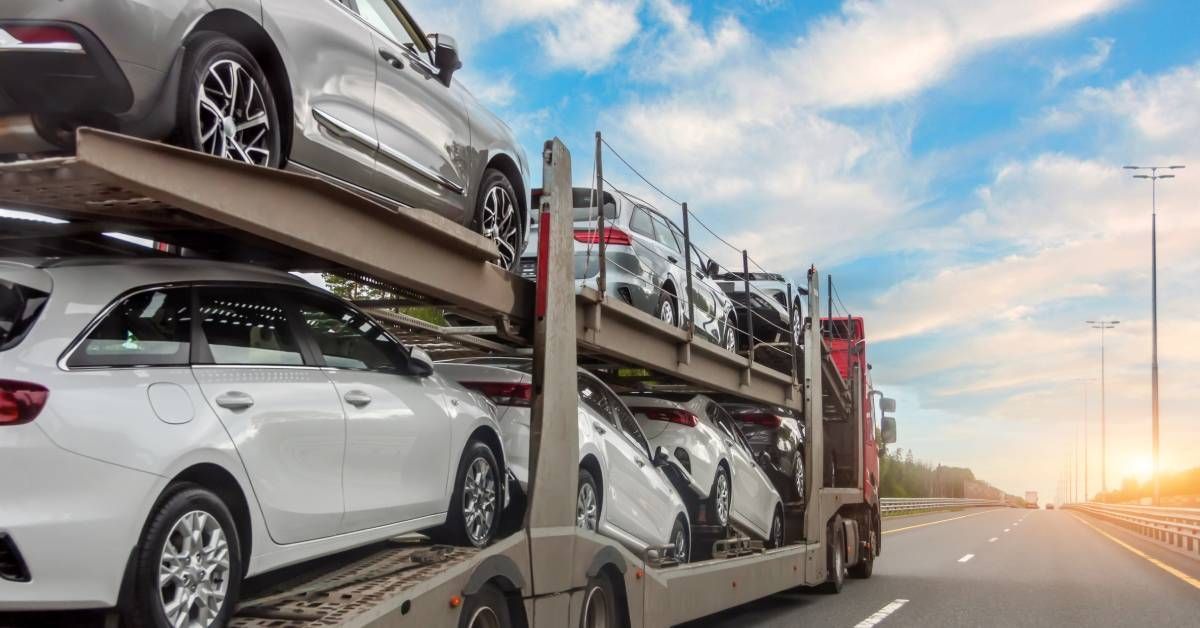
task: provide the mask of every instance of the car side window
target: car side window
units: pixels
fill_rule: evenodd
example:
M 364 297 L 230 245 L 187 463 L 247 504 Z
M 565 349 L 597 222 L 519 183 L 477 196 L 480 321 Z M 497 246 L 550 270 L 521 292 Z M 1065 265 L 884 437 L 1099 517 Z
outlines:
M 139 292 L 124 299 L 109 311 L 92 329 L 67 360 L 67 367 L 184 366 L 189 363 L 192 315 L 189 288 L 166 288 Z
M 408 47 L 415 53 L 426 53 L 429 47 L 421 41 L 417 31 L 391 0 L 355 0 L 359 15 L 373 27 L 402 45 Z
M 337 368 L 364 370 L 378 370 L 401 369 L 406 366 L 400 346 L 383 328 L 362 314 L 332 299 L 317 294 L 301 294 L 294 297 L 300 317 L 310 334 L 326 366 Z
M 299 344 L 281 294 L 276 291 L 257 288 L 225 287 L 205 287 L 197 289 L 201 332 L 215 365 L 299 366 L 304 364 Z
M 630 224 L 630 228 L 635 232 L 646 237 L 655 238 L 654 229 L 649 214 L 643 209 L 639 208 L 635 208 L 631 217 Z
M 590 376 L 580 372 L 578 376 L 578 393 L 580 398 L 587 406 L 600 415 L 613 426 L 617 425 L 610 400 L 605 394 L 598 381 Z
M 662 218 L 657 216 L 653 216 L 655 231 L 655 239 L 661 244 L 678 253 L 682 253 L 681 248 L 672 233 L 672 230 L 667 221 Z
M 616 395 L 605 386 L 604 392 L 609 397 L 617 420 L 623 432 L 631 438 L 639 445 L 647 457 L 652 459 L 650 446 L 636 419 L 632 413 Z
M 752 450 L 746 441 L 740 429 L 729 414 L 715 402 L 710 402 L 706 409 L 709 416 L 729 438 L 739 444 L 749 456 Z

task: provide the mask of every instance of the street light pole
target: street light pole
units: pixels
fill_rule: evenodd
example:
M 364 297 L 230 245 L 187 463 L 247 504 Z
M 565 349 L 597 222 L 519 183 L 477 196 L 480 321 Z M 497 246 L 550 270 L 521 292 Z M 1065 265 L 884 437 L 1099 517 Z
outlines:
M 1178 170 L 1186 167 L 1182 165 L 1170 166 L 1124 166 L 1126 170 L 1141 171 L 1149 171 L 1150 174 L 1134 174 L 1134 178 L 1150 180 L 1152 185 L 1152 436 L 1153 458 L 1153 505 L 1160 505 L 1159 465 L 1160 461 L 1159 450 L 1159 393 L 1157 319 L 1157 254 L 1156 231 L 1156 185 L 1158 180 L 1175 178 L 1174 174 L 1158 174 L 1159 170 Z
M 1106 477 L 1107 463 L 1106 440 L 1106 408 L 1105 345 L 1105 331 L 1116 327 L 1121 322 L 1115 320 L 1109 321 L 1103 320 L 1101 321 L 1086 321 L 1092 328 L 1100 330 L 1100 347 L 1101 421 L 1101 493 L 1107 493 Z

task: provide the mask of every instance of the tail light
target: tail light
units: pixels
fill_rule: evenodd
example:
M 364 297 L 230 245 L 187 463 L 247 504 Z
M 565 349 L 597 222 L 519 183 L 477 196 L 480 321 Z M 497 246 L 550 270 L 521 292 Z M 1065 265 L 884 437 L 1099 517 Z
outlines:
M 781 417 L 768 413 L 740 413 L 733 416 L 737 419 L 746 423 L 750 423 L 770 428 L 779 428 L 782 422 Z
M 481 393 L 487 397 L 494 403 L 501 406 L 530 407 L 532 402 L 532 385 L 524 383 L 486 382 L 460 382 L 463 386 Z
M 0 426 L 9 425 L 16 425 L 31 422 L 36 418 L 46 404 L 49 394 L 48 390 L 44 387 L 36 384 L 7 380 L 0 380 Z
M 619 229 L 606 227 L 603 231 L 603 238 L 606 245 L 622 245 L 627 246 L 632 244 L 629 234 Z M 594 229 L 590 230 L 574 230 L 574 239 L 580 243 L 589 244 L 598 244 L 600 241 L 600 232 Z
M 692 413 L 681 409 L 650 407 L 641 407 L 637 408 L 631 408 L 632 411 L 643 415 L 649 420 L 662 421 L 692 427 L 697 426 L 697 417 Z
M 76 35 L 66 28 L 51 26 L 14 26 L 2 27 L 10 36 L 23 44 L 41 45 L 58 44 L 72 44 L 76 45 L 80 43 Z

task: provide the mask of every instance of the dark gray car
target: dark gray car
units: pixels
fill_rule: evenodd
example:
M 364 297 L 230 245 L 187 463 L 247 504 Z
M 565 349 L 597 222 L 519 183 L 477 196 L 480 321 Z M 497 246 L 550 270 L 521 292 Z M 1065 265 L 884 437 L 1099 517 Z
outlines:
M 476 101 L 452 76 L 462 66 L 452 37 L 425 34 L 398 0 L 7 0 L 0 5 L 0 156 L 31 155 L 72 149 L 74 128 L 91 126 L 152 139 L 166 139 L 187 148 L 263 166 L 280 167 L 320 176 L 384 203 L 429 209 L 496 240 L 504 267 L 510 267 L 522 249 L 528 228 L 528 163 L 511 130 Z

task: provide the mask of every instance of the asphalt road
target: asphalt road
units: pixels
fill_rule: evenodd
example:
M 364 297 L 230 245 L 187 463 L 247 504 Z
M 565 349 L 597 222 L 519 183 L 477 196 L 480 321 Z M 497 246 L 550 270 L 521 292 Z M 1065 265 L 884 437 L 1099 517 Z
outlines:
M 690 624 L 686 628 L 754 628 L 810 626 L 883 627 L 994 626 L 1200 626 L 1200 561 L 1175 554 L 1123 530 L 1068 511 L 991 509 L 890 519 L 884 522 L 883 550 L 870 580 L 849 580 L 840 595 L 830 595 L 805 590 L 781 594 Z

